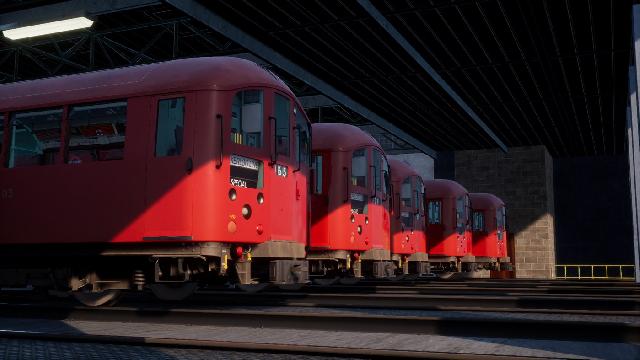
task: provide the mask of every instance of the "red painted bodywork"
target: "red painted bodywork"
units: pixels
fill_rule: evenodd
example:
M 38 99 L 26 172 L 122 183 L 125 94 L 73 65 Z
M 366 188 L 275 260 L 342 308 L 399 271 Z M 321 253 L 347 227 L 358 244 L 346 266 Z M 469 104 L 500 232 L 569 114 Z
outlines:
M 468 202 L 468 191 L 461 185 L 454 181 L 442 179 L 437 179 L 433 180 L 425 180 L 425 189 L 426 207 L 428 210 L 429 201 L 440 201 L 442 205 L 440 215 L 441 222 L 438 224 L 430 223 L 427 213 L 427 227 L 428 253 L 430 257 L 435 256 L 451 256 L 460 257 L 471 253 L 472 246 L 471 227 L 470 227 Z M 457 222 L 456 203 L 458 198 L 462 198 L 464 203 L 464 211 L 462 215 L 461 226 L 461 232 L 457 231 Z
M 355 150 L 366 148 L 367 170 L 372 163 L 374 148 L 384 154 L 376 140 L 355 126 L 336 123 L 317 123 L 312 126 L 312 147 L 314 156 L 321 155 L 323 160 L 322 175 L 322 194 L 312 194 L 312 218 L 310 247 L 311 251 L 343 250 L 356 251 L 364 251 L 376 248 L 389 250 L 389 236 L 390 226 L 387 194 L 376 192 L 376 198 L 372 197 L 373 189 L 372 171 L 367 171 L 367 187 L 354 186 L 351 182 L 352 155 Z M 352 209 L 350 200 L 352 196 L 360 197 L 368 203 L 368 214 L 353 213 L 355 221 L 351 222 Z M 362 226 L 362 234 L 358 234 L 357 227 Z M 374 199 L 382 199 L 382 203 L 375 203 Z
M 500 217 L 505 208 L 504 202 L 499 198 L 492 194 L 486 193 L 469 193 L 472 210 L 484 213 L 484 230 L 473 229 L 472 238 L 473 236 L 473 256 L 493 257 L 497 258 L 502 257 L 507 257 L 507 232 L 504 223 L 498 226 L 498 215 Z
M 6 164 L 9 126 L 8 113 L 20 110 L 63 107 L 76 104 L 125 99 L 128 103 L 124 156 L 122 160 L 68 164 L 64 162 L 64 146 L 54 164 L 13 168 L 0 167 L 0 189 L 5 195 L 0 202 L 0 244 L 19 243 L 104 243 L 168 241 L 175 239 L 204 242 L 259 243 L 271 240 L 287 240 L 306 244 L 308 207 L 307 184 L 309 169 L 305 163 L 296 173 L 294 130 L 290 135 L 291 157 L 279 157 L 276 163 L 289 167 L 287 177 L 276 176 L 274 166 L 269 164 L 272 135 L 268 117 L 273 114 L 274 93 L 279 93 L 290 99 L 291 104 L 299 104 L 288 87 L 271 73 L 246 60 L 220 57 L 188 59 L 4 85 L 0 85 L 0 113 L 4 113 L 4 140 L 2 164 Z M 264 147 L 256 148 L 232 143 L 230 139 L 231 104 L 236 91 L 244 89 L 262 89 L 264 93 L 263 126 Z M 156 158 L 154 154 L 157 104 L 159 99 L 185 97 L 183 152 L 179 155 Z M 229 200 L 231 153 L 263 162 L 264 184 L 263 189 L 237 188 L 237 201 Z M 253 215 L 247 220 L 240 215 L 243 204 L 251 205 Z M 67 120 L 63 118 L 61 140 L 64 145 Z M 264 193 L 264 204 L 257 204 L 257 194 Z M 222 148 L 222 167 L 215 166 Z M 231 220 L 236 223 L 236 232 L 229 232 Z M 296 122 L 292 111 L 290 115 L 292 128 Z M 222 116 L 222 135 L 217 114 Z M 186 171 L 191 161 L 193 172 Z
M 391 245 L 392 253 L 407 255 L 419 252 L 426 253 L 426 233 L 423 198 L 423 191 L 424 189 L 422 179 L 418 173 L 410 166 L 404 162 L 396 159 L 389 159 L 389 163 L 391 170 L 391 174 L 393 194 L 391 217 L 391 232 L 392 236 Z M 402 194 L 403 184 L 407 180 L 410 184 L 411 203 L 402 202 Z M 413 217 L 413 226 L 404 226 L 401 215 Z M 415 195 L 419 192 L 419 196 Z

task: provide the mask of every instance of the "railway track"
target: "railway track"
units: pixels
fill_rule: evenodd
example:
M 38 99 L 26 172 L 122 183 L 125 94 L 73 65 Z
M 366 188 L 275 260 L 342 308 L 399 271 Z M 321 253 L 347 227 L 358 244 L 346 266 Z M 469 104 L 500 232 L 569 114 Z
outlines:
M 90 308 L 78 306 L 35 304 L 14 304 L 2 303 L 0 307 L 0 317 L 9 318 L 108 322 L 201 325 L 224 327 L 234 327 L 339 331 L 371 333 L 417 334 L 453 336 L 569 340 L 612 342 L 640 342 L 640 324 L 635 324 L 598 320 L 583 320 L 533 319 L 514 317 L 477 316 L 450 316 L 445 312 L 441 312 L 437 315 L 380 315 L 359 311 L 292 311 L 287 308 L 277 308 L 258 310 L 231 307 L 217 309 L 165 306 L 123 306 L 108 308 Z

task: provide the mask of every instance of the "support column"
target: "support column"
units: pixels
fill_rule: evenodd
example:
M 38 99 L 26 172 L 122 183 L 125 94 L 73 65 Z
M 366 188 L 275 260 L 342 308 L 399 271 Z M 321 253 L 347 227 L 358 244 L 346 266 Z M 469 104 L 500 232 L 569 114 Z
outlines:
M 629 173 L 633 221 L 633 231 L 635 270 L 635 275 L 636 283 L 640 283 L 640 230 L 639 228 L 640 212 L 638 208 L 638 196 L 640 193 L 640 144 L 638 130 L 638 118 L 639 114 L 638 101 L 638 79 L 640 79 L 639 69 L 637 65 L 640 64 L 640 4 L 633 6 L 633 24 L 632 28 L 633 36 L 633 51 L 632 62 L 629 72 L 629 107 L 627 113 L 627 125 L 629 160 Z

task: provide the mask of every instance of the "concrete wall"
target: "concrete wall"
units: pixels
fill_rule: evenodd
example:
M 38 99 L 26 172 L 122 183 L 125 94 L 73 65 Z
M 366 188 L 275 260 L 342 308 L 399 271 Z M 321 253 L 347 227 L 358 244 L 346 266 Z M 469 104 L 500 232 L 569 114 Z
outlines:
M 508 229 L 511 233 L 510 240 L 514 241 L 515 254 L 510 254 L 514 263 L 517 278 L 540 278 L 547 279 L 555 277 L 555 242 L 554 219 L 553 160 L 544 146 L 510 148 L 508 154 L 498 150 L 479 150 L 459 151 L 455 153 L 455 180 L 459 182 L 471 192 L 490 192 L 501 198 L 507 204 L 507 219 Z
M 386 155 L 388 158 L 392 158 L 398 160 L 403 161 L 408 164 L 414 169 L 421 175 L 423 179 L 434 179 L 434 160 L 429 156 L 422 153 L 407 153 L 405 154 Z

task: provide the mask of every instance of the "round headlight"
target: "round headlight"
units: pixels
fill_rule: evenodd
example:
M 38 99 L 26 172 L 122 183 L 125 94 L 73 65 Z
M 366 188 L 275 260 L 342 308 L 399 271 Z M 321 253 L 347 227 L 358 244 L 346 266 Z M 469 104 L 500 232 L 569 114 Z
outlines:
M 354 223 L 355 222 L 355 218 L 354 214 L 351 214 L 350 219 L 351 223 Z
M 237 198 L 237 194 L 235 189 L 231 188 L 228 193 L 229 198 L 231 201 L 235 201 Z
M 242 208 L 242 214 L 245 219 L 249 219 L 250 218 L 252 213 L 251 208 L 248 204 L 245 204 Z
M 259 204 L 263 204 L 264 202 L 264 195 L 262 193 L 258 193 L 257 198 L 258 205 Z
M 358 234 L 361 234 L 362 232 L 362 227 L 363 226 L 359 225 L 358 224 L 357 229 Z

